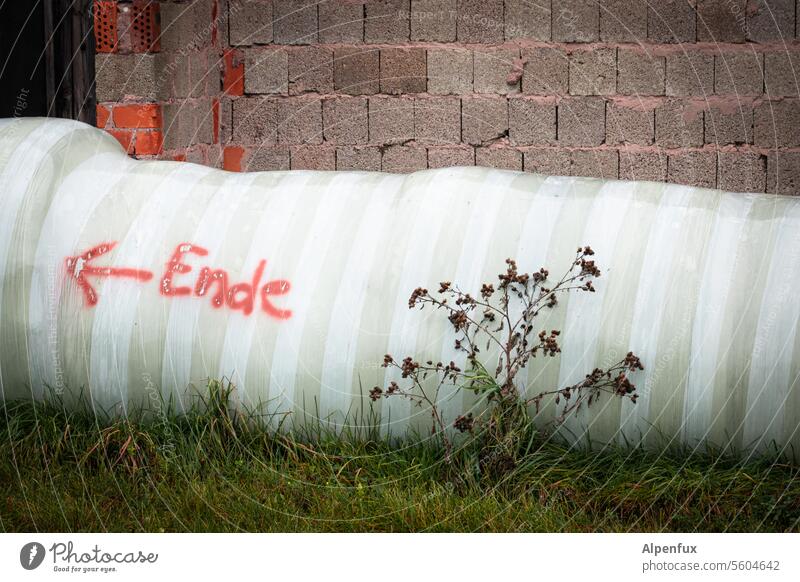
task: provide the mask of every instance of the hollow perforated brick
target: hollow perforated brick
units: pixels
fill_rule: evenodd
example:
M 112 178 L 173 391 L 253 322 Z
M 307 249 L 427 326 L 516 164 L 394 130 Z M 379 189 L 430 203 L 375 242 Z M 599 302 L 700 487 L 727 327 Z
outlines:
M 96 48 L 97 52 L 111 53 L 117 51 L 117 43 L 118 39 L 117 26 L 118 9 L 116 1 L 104 0 L 95 0 L 94 5 L 94 29 Z
M 156 52 L 160 51 L 160 22 L 159 3 L 153 0 L 134 0 L 132 7 L 132 16 L 131 33 L 132 50 L 135 52 Z

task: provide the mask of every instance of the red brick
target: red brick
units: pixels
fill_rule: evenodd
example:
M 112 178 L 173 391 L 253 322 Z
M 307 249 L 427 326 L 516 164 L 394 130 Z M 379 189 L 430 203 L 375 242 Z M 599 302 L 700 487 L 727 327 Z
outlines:
M 99 128 L 105 128 L 109 119 L 111 111 L 107 107 L 100 105 L 96 105 L 96 126 Z
M 693 151 L 684 153 L 668 154 L 668 182 L 707 188 L 715 188 L 716 184 L 717 162 L 717 156 L 716 152 Z
M 233 96 L 240 96 L 244 94 L 244 62 L 239 61 L 238 57 L 233 50 L 228 49 L 224 51 L 223 60 L 223 92 L 228 95 Z
M 366 98 L 358 97 L 339 97 L 332 99 L 323 100 L 323 112 L 324 140 L 338 144 L 354 145 L 366 143 L 368 139 L 368 107 Z
M 318 4 L 319 32 L 319 41 L 323 43 L 356 43 L 363 42 L 364 36 L 364 6 L 360 3 L 322 2 Z
M 245 151 L 243 147 L 239 146 L 226 146 L 223 151 L 223 169 L 234 172 L 241 172 L 243 168 L 242 162 Z
M 163 149 L 163 135 L 161 131 L 137 131 L 135 136 L 134 151 L 136 155 L 157 155 L 161 153 Z
M 480 98 L 462 98 L 462 141 L 471 144 L 485 144 L 496 140 L 506 135 L 509 129 L 508 108 L 507 100 L 502 98 Z
M 552 32 L 553 40 L 557 42 L 593 42 L 599 40 L 599 6 L 597 0 L 554 0 L 552 11 Z
M 521 171 L 523 166 L 523 156 L 520 151 L 507 147 L 480 147 L 476 149 L 476 166 L 518 171 Z
M 134 137 L 134 132 L 131 130 L 124 130 L 110 129 L 106 131 L 108 131 L 122 146 L 129 154 L 133 153 Z
M 335 149 L 332 147 L 320 146 L 297 146 L 290 149 L 290 166 L 292 170 L 303 170 L 334 171 L 336 168 L 335 155 Z
M 504 35 L 504 13 L 503 0 L 459 0 L 458 9 L 457 38 L 459 42 L 470 43 L 499 43 L 503 41 Z
M 549 41 L 551 37 L 551 5 L 550 1 L 512 0 L 505 0 L 505 40 L 525 39 L 543 41 Z
M 591 50 L 573 52 L 569 59 L 569 94 L 574 95 L 610 95 L 616 93 L 617 69 L 617 49 L 596 48 Z
M 646 0 L 600 0 L 600 39 L 605 42 L 645 42 L 647 37 L 647 10 L 648 4 Z
M 631 95 L 665 95 L 665 58 L 639 49 L 619 49 L 617 57 L 618 68 L 617 93 Z
M 434 98 L 419 98 L 414 100 L 414 117 L 415 139 L 426 144 L 438 144 L 459 143 L 461 139 L 461 100 L 456 97 L 436 97 Z
M 118 104 L 113 109 L 112 116 L 115 126 L 119 128 L 161 128 L 163 124 L 161 109 L 158 104 L 136 104 L 126 105 Z
M 754 120 L 754 140 L 756 145 L 766 147 L 795 147 L 800 145 L 800 103 L 797 99 L 787 99 L 780 101 L 769 101 L 760 103 L 756 106 Z
M 665 153 L 657 152 L 628 151 L 627 149 L 621 149 L 619 153 L 619 178 L 623 180 L 630 180 L 664 182 L 667 178 L 667 156 Z
M 562 100 L 558 106 L 558 141 L 560 145 L 573 146 L 589 146 L 600 145 L 605 140 L 605 100 L 600 97 L 575 97 Z
M 323 132 L 321 100 L 315 98 L 296 98 L 292 99 L 282 99 L 277 102 L 278 136 L 278 143 L 290 145 L 309 144 L 317 144 L 322 143 Z
M 328 49 L 315 46 L 298 47 L 288 51 L 289 94 L 295 95 L 307 92 L 332 93 L 334 88 L 333 71 L 333 53 Z
M 336 170 L 341 171 L 381 171 L 381 153 L 379 147 L 341 147 L 336 149 Z
M 426 68 L 426 58 L 425 49 L 419 48 L 389 48 L 380 50 L 380 89 L 383 94 L 425 93 L 427 86 L 426 79 L 427 75 Z
M 632 144 L 649 145 L 654 142 L 654 132 L 655 116 L 653 107 L 638 103 L 634 106 L 624 106 L 614 102 L 608 102 L 606 111 L 607 115 L 606 124 L 606 143 L 613 144 Z
M 747 39 L 758 42 L 787 41 L 793 39 L 795 26 L 795 0 L 750 0 L 747 6 Z
M 800 152 L 779 152 L 771 151 L 768 156 L 767 191 L 772 193 L 797 196 L 800 195 Z
M 160 51 L 160 10 L 159 3 L 148 0 L 134 0 L 131 9 L 131 26 L 130 28 L 133 52 L 141 53 L 144 52 L 156 52 Z
M 685 0 L 661 0 L 656 3 L 651 3 L 648 12 L 648 37 L 650 41 L 661 43 L 691 43 L 696 41 L 696 14 L 693 4 Z
M 366 43 L 384 43 L 407 42 L 410 37 L 410 0 L 373 0 L 365 3 L 365 24 L 364 37 Z
M 334 77 L 335 89 L 340 92 L 353 95 L 379 93 L 379 49 L 344 47 L 334 49 Z
M 763 55 L 754 53 L 749 52 L 731 52 L 715 56 L 715 93 L 719 94 L 742 95 L 760 95 L 763 91 Z
M 457 0 L 411 0 L 411 16 L 410 20 L 411 34 L 411 41 L 453 42 L 456 40 L 457 26 Z
M 424 148 L 398 145 L 393 145 L 384 149 L 382 157 L 381 170 L 385 172 L 400 173 L 409 173 L 427 168 L 427 153 Z
M 765 192 L 766 186 L 766 169 L 767 163 L 766 156 L 751 152 L 720 152 L 718 158 L 718 188 L 734 192 Z
M 107 53 L 116 52 L 118 43 L 118 31 L 117 27 L 118 13 L 118 6 L 116 0 L 95 0 L 93 9 L 94 21 L 93 29 L 95 38 L 96 51 Z
M 413 139 L 414 135 L 414 103 L 412 99 L 400 97 L 370 97 L 369 102 L 369 141 L 376 144 L 400 143 Z
M 569 60 L 564 50 L 550 47 L 539 47 L 535 48 L 523 48 L 521 54 L 524 64 L 522 80 L 522 91 L 526 94 L 551 95 L 558 95 L 566 93 L 569 87 Z
M 482 48 L 474 50 L 474 89 L 476 93 L 483 93 L 506 94 L 519 92 L 519 82 L 511 85 L 508 84 L 509 73 L 513 70 L 517 61 L 521 57 L 518 48 L 500 48 Z
M 745 38 L 747 4 L 748 0 L 697 0 L 697 40 L 701 42 L 744 42 Z
M 434 147 L 428 148 L 428 167 L 432 169 L 448 167 L 475 166 L 475 153 L 473 148 L 469 146 L 453 146 L 451 147 Z
M 211 9 L 211 32 L 210 45 L 214 47 L 219 47 L 219 42 L 220 24 L 227 26 L 226 14 L 220 14 L 221 11 L 224 11 L 227 6 L 223 4 L 222 8 L 218 2 L 212 2 Z M 220 148 L 209 148 L 209 160 L 216 158 L 216 167 L 220 167 L 221 153 Z M 146 1 L 153 1 L 151 0 L 143 0 Z M 212 154 L 212 149 L 215 154 Z
M 545 145 L 553 143 L 556 138 L 556 105 L 554 100 L 513 98 L 509 100 L 509 140 L 512 145 Z

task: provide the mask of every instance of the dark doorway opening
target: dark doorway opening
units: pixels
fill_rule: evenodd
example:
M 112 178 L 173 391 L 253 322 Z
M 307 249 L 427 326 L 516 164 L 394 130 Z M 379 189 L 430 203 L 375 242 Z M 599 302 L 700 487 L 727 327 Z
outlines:
M 0 0 L 0 117 L 46 116 L 76 119 L 90 123 L 95 123 L 94 68 L 95 45 L 92 25 L 92 0 Z

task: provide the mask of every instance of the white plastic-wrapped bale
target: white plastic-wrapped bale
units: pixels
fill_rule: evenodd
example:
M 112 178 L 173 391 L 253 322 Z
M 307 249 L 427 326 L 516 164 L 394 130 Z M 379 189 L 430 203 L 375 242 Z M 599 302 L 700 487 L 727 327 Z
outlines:
M 234 174 L 186 163 L 130 160 L 110 135 L 70 120 L 25 120 L 0 121 L 0 375 L 3 398 L 46 397 L 55 391 L 69 402 L 86 389 L 96 410 L 116 415 L 156 399 L 174 400 L 179 409 L 212 378 L 230 378 L 239 407 L 262 407 L 289 423 L 328 422 L 338 426 L 372 405 L 387 433 L 398 436 L 430 425 L 430 414 L 401 398 L 371 402 L 365 392 L 396 377 L 381 366 L 385 354 L 464 363 L 442 315 L 407 308 L 412 289 L 448 280 L 473 293 L 503 270 L 506 257 L 515 257 L 521 270 L 565 270 L 579 245 L 591 245 L 603 273 L 593 293 L 571 295 L 541 319 L 541 328 L 563 330 L 563 352 L 556 358 L 536 358 L 524 375 L 528 394 L 576 382 L 597 365 L 609 365 L 631 350 L 641 357 L 645 370 L 634 375 L 640 396 L 637 404 L 609 398 L 569 419 L 560 433 L 570 439 L 600 443 L 714 445 L 740 451 L 762 451 L 774 445 L 794 456 L 800 447 L 800 333 L 800 198 L 725 192 L 667 184 L 547 176 L 480 168 L 452 168 L 398 175 L 358 172 L 327 173 L 302 171 Z M 440 395 L 442 412 L 450 421 L 476 403 L 470 391 L 447 390 Z M 552 401 L 538 415 L 544 425 L 556 414 Z

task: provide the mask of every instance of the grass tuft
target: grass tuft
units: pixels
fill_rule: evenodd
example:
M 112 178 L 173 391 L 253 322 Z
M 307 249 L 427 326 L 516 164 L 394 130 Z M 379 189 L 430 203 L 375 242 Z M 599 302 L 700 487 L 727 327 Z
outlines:
M 601 452 L 576 450 L 543 437 L 531 429 L 517 438 L 516 465 L 495 477 L 478 451 L 466 445 L 455 451 L 452 466 L 445 466 L 438 446 L 422 439 L 393 444 L 379 438 L 375 426 L 354 430 L 328 430 L 323 424 L 295 432 L 269 430 L 259 415 L 238 413 L 231 402 L 232 386 L 223 382 L 211 382 L 207 394 L 183 415 L 166 402 L 156 412 L 139 410 L 124 419 L 98 418 L 89 406 L 67 407 L 56 398 L 46 402 L 14 401 L 0 406 L 0 479 L 5 493 L 0 505 L 0 528 L 4 531 L 463 531 L 540 532 L 633 531 L 800 531 L 800 467 L 764 458 L 746 463 L 717 454 L 680 451 L 657 453 L 641 450 L 609 449 Z

